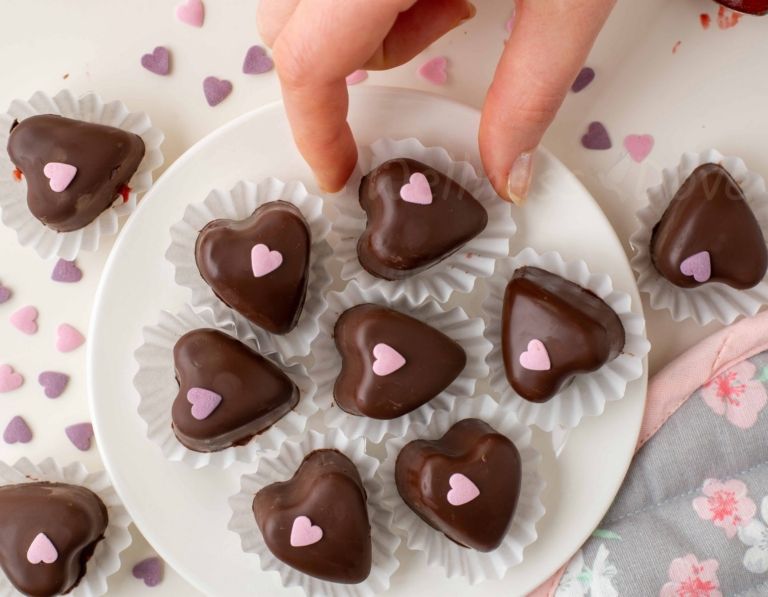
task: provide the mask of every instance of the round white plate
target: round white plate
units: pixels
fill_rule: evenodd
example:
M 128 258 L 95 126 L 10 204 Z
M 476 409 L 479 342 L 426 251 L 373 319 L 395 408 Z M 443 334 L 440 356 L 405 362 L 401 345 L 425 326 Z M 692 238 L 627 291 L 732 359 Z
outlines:
M 210 595 L 300 595 L 299 589 L 283 590 L 276 573 L 262 573 L 255 556 L 241 552 L 238 536 L 226 529 L 230 514 L 226 499 L 237 491 L 240 474 L 253 469 L 253 465 L 236 465 L 225 471 L 212 468 L 194 471 L 185 464 L 166 462 L 158 447 L 145 438 L 145 426 L 136 412 L 138 397 L 131 382 L 135 371 L 133 352 L 141 342 L 141 327 L 156 320 L 159 309 L 178 310 L 183 306 L 188 291 L 174 285 L 172 268 L 163 256 L 169 243 L 169 227 L 179 219 L 188 203 L 202 201 L 212 188 L 229 188 L 240 179 L 258 180 L 267 176 L 300 180 L 316 191 L 311 174 L 294 147 L 281 104 L 273 104 L 240 117 L 198 143 L 168 169 L 139 206 L 123 230 L 106 265 L 93 310 L 87 356 L 88 393 L 98 445 L 115 486 L 138 527 L 165 560 L 199 589 Z M 629 385 L 625 399 L 609 404 L 603 416 L 586 419 L 571 435 L 557 460 L 553 457 L 549 435 L 536 432 L 535 443 L 545 454 L 543 472 L 548 486 L 544 498 L 547 513 L 538 526 L 539 540 L 526 550 L 524 561 L 501 580 L 470 587 L 463 579 L 446 580 L 440 568 L 427 567 L 421 556 L 402 547 L 394 556 L 402 559 L 387 595 L 498 596 L 521 595 L 536 587 L 568 559 L 588 537 L 610 506 L 630 463 L 643 412 L 647 380 L 646 376 Z M 635 280 L 616 235 L 594 200 L 569 171 L 552 156 L 543 151 L 528 206 L 514 213 L 519 229 L 513 241 L 513 253 L 530 244 L 539 251 L 558 250 L 567 258 L 584 258 L 594 271 L 610 273 L 617 288 L 630 293 L 636 312 L 641 310 Z M 474 109 L 433 95 L 389 88 L 362 87 L 352 92 L 349 120 L 361 146 L 383 137 L 417 137 L 426 145 L 444 146 L 454 157 L 478 164 L 476 140 L 480 114 Z M 485 291 L 480 290 L 453 301 L 477 312 Z

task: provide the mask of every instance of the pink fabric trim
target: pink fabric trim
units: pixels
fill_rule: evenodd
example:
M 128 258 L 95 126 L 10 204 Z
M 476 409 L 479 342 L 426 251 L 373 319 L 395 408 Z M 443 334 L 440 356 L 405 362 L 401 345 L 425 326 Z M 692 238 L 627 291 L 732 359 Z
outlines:
M 649 383 L 645 412 L 635 452 L 639 450 L 685 402 L 697 389 L 716 376 L 742 361 L 768 349 L 768 310 L 751 318 L 746 318 L 712 335 L 684 353 L 655 375 Z M 564 565 L 551 577 L 527 597 L 553 597 L 566 568 Z

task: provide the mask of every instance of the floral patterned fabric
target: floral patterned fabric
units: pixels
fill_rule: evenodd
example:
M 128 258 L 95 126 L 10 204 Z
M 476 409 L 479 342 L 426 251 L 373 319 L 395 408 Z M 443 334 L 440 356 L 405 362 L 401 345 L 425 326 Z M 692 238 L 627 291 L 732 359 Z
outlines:
M 598 530 L 569 563 L 555 593 L 556 597 L 768 597 L 768 408 L 768 352 L 739 363 L 718 375 L 694 393 L 638 453 L 623 486 Z

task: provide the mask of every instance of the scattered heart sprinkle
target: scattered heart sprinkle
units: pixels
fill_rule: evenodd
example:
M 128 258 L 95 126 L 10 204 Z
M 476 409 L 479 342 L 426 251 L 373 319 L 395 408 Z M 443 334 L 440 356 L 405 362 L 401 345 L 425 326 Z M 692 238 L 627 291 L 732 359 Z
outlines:
M 146 586 L 150 587 L 154 587 L 158 585 L 162 582 L 164 573 L 164 562 L 158 557 L 149 557 L 137 563 L 132 570 L 132 575 L 136 578 L 143 581 Z
M 431 83 L 437 85 L 442 85 L 446 84 L 448 77 L 447 69 L 448 65 L 448 60 L 445 56 L 440 56 L 429 60 L 420 67 L 418 73 L 422 78 Z
M 89 421 L 82 423 L 71 425 L 65 428 L 65 433 L 76 448 L 82 451 L 86 451 L 90 449 L 92 440 L 94 433 L 92 425 Z
M 6 364 L 4 365 L 0 365 L 0 393 L 5 393 L 13 391 L 22 386 L 24 382 L 23 376 L 15 371 L 12 366 Z
M 37 319 L 39 314 L 37 309 L 33 306 L 25 306 L 14 312 L 10 317 L 10 323 L 20 331 L 28 335 L 32 335 L 38 332 L 38 328 Z
M 273 60 L 268 56 L 266 50 L 262 47 L 258 45 L 254 45 L 247 50 L 242 69 L 244 74 L 262 74 L 271 71 L 274 66 Z
M 82 279 L 83 273 L 77 265 L 75 261 L 70 261 L 62 259 L 59 259 L 56 264 L 51 275 L 51 279 L 54 281 L 64 283 L 74 283 L 78 282 Z
M 207 103 L 212 107 L 216 106 L 226 99 L 231 94 L 233 87 L 231 82 L 226 80 L 221 80 L 214 76 L 210 76 L 205 78 L 203 85 L 204 92 Z
M 202 0 L 187 0 L 176 6 L 176 16 L 179 21 L 185 24 L 198 28 L 202 27 L 204 23 L 205 11 Z
M 579 73 L 576 78 L 571 88 L 572 92 L 577 93 L 581 91 L 591 84 L 595 77 L 595 71 L 590 67 L 584 67 Z
M 590 124 L 586 133 L 582 136 L 581 141 L 582 145 L 587 149 L 594 150 L 606 150 L 612 148 L 612 143 L 608 132 L 604 125 L 600 122 L 595 121 Z
M 11 289 L 1 284 L 0 285 L 0 305 L 6 302 L 11 298 L 12 294 Z
M 153 73 L 164 77 L 170 73 L 170 51 L 165 46 L 158 46 L 150 53 L 144 54 L 141 58 L 141 65 L 147 70 Z
M 58 351 L 65 353 L 73 351 L 82 345 L 85 340 L 84 336 L 75 328 L 68 324 L 61 324 L 57 330 L 57 336 L 56 347 Z
M 53 371 L 46 371 L 39 374 L 38 379 L 39 384 L 43 387 L 46 397 L 53 399 L 58 398 L 65 390 L 69 382 L 70 378 L 67 374 Z
M 625 137 L 624 142 L 624 146 L 630 156 L 635 162 L 640 163 L 644 161 L 653 149 L 655 141 L 653 136 L 645 134 L 640 135 L 630 134 Z
M 22 443 L 29 443 L 32 439 L 33 435 L 31 429 L 23 418 L 19 416 L 14 416 L 8 424 L 3 434 L 4 441 L 9 444 Z

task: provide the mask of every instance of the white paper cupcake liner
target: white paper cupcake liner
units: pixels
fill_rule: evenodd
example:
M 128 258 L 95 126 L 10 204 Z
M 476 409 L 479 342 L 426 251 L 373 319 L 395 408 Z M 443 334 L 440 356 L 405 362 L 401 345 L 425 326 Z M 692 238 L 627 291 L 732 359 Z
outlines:
M 682 184 L 698 166 L 708 163 L 718 163 L 727 170 L 743 190 L 747 203 L 754 213 L 765 237 L 768 238 L 768 194 L 765 181 L 760 175 L 749 170 L 743 160 L 737 157 L 724 156 L 713 148 L 699 154 L 684 153 L 676 169 L 663 169 L 662 174 L 662 184 L 648 189 L 649 204 L 638 212 L 639 227 L 629 240 L 635 253 L 630 263 L 637 274 L 639 290 L 650 295 L 650 304 L 653 309 L 668 309 L 675 321 L 692 318 L 703 326 L 716 319 L 724 324 L 731 324 L 739 315 L 754 316 L 768 300 L 768 275 L 755 287 L 745 290 L 739 290 L 720 283 L 711 283 L 688 289 L 678 287 L 661 276 L 652 263 L 650 247 L 653 229 L 658 223 Z
M 408 548 L 423 553 L 429 565 L 440 565 L 449 577 L 463 576 L 472 584 L 491 579 L 502 579 L 509 569 L 523 561 L 523 550 L 537 539 L 536 525 L 545 513 L 541 498 L 545 483 L 539 471 L 541 455 L 531 444 L 532 431 L 519 422 L 509 404 L 498 404 L 486 394 L 469 401 L 459 401 L 451 412 L 437 412 L 428 426 L 414 425 L 404 437 L 391 439 L 386 444 L 386 458 L 380 468 L 379 477 L 384 490 L 381 503 L 393 514 L 393 526 L 398 533 L 406 537 L 405 541 Z M 460 546 L 422 520 L 400 497 L 395 481 L 395 469 L 397 457 L 403 447 L 413 440 L 441 438 L 455 423 L 468 418 L 475 418 L 485 421 L 497 431 L 512 440 L 520 453 L 522 465 L 521 494 L 511 525 L 501 545 L 493 552 L 482 552 Z
M 320 317 L 320 334 L 311 348 L 316 361 L 310 375 L 318 385 L 318 400 L 321 410 L 325 410 L 324 421 L 329 428 L 338 428 L 349 437 L 365 437 L 376 444 L 388 435 L 402 436 L 412 424 L 428 424 L 435 411 L 452 410 L 456 401 L 472 400 L 477 380 L 487 377 L 489 370 L 485 360 L 491 349 L 491 344 L 483 337 L 484 325 L 482 318 L 470 318 L 460 307 L 445 310 L 431 300 L 417 305 L 405 295 L 393 300 L 388 299 L 385 291 L 381 287 L 362 289 L 356 282 L 350 282 L 344 291 L 329 293 L 327 310 Z M 467 364 L 462 372 L 453 383 L 436 397 L 414 411 L 393 420 L 381 420 L 349 414 L 335 404 L 333 398 L 333 388 L 341 369 L 342 360 L 334 341 L 334 327 L 339 316 L 350 307 L 365 303 L 373 303 L 392 308 L 417 319 L 444 333 L 462 346 L 467 356 Z
M 300 443 L 296 441 L 286 442 L 275 457 L 260 459 L 255 473 L 241 476 L 241 490 L 229 499 L 232 513 L 228 528 L 240 536 L 242 548 L 245 552 L 257 554 L 261 570 L 278 572 L 284 587 L 300 587 L 308 597 L 369 597 L 380 594 L 388 589 L 391 577 L 400 564 L 395 554 L 401 540 L 390 530 L 392 513 L 382 505 L 380 483 L 376 477 L 379 461 L 365 453 L 365 440 L 361 438 L 350 440 L 339 431 L 331 429 L 323 434 L 313 431 L 308 432 Z M 304 458 L 313 451 L 322 449 L 335 449 L 347 456 L 357 467 L 367 494 L 367 501 L 372 539 L 372 569 L 367 579 L 360 584 L 339 584 L 321 580 L 305 574 L 285 564 L 274 556 L 265 544 L 252 511 L 252 505 L 255 494 L 262 488 L 275 482 L 288 480 L 294 475 Z
M 486 178 L 479 176 L 474 166 L 466 161 L 454 161 L 445 149 L 437 147 L 426 148 L 415 138 L 399 140 L 383 139 L 376 142 L 368 149 L 361 149 L 358 168 L 348 184 L 346 191 L 332 200 L 338 213 L 332 226 L 340 238 L 336 246 L 336 255 L 343 264 L 340 277 L 345 280 L 355 279 L 363 289 L 380 289 L 391 300 L 404 296 L 414 303 L 420 303 L 429 297 L 445 303 L 454 291 L 470 292 L 478 278 L 487 278 L 493 274 L 496 260 L 509 254 L 509 240 L 516 233 L 516 226 L 511 214 L 511 205 L 500 199 Z M 397 281 L 387 281 L 374 277 L 361 266 L 357 254 L 357 243 L 366 226 L 366 215 L 359 203 L 358 192 L 361 177 L 384 162 L 396 158 L 412 158 L 427 164 L 457 182 L 478 199 L 488 213 L 488 223 L 485 230 L 459 250 L 434 266 L 409 278 Z
M 262 350 L 279 352 L 286 359 L 307 356 L 311 342 L 318 333 L 317 318 L 325 307 L 324 295 L 332 280 L 327 270 L 332 251 L 326 239 L 331 226 L 323 214 L 323 201 L 320 197 L 309 194 L 304 185 L 298 182 L 285 183 L 272 177 L 257 183 L 241 181 L 230 191 L 213 190 L 202 203 L 189 205 L 181 221 L 171 227 L 171 244 L 165 255 L 175 268 L 175 279 L 178 284 L 192 290 L 191 304 L 194 309 L 211 311 L 218 326 L 234 325 L 240 338 L 255 338 Z M 199 233 L 209 222 L 219 219 L 241 220 L 250 216 L 260 205 L 277 200 L 290 202 L 300 210 L 310 228 L 312 241 L 309 280 L 306 299 L 298 325 L 286 335 L 272 334 L 253 324 L 245 317 L 222 302 L 200 275 L 195 258 L 195 246 Z
M 187 332 L 203 328 L 216 328 L 255 348 L 254 344 L 238 336 L 232 326 L 218 326 L 210 312 L 194 313 L 189 307 L 177 314 L 171 314 L 161 310 L 159 323 L 143 328 L 144 343 L 134 352 L 139 369 L 134 378 L 134 385 L 140 396 L 138 413 L 148 426 L 147 435 L 150 440 L 159 446 L 167 460 L 184 462 L 196 469 L 210 465 L 225 468 L 236 462 L 252 462 L 264 455 L 278 449 L 287 438 L 304 432 L 309 418 L 318 410 L 315 402 L 316 384 L 307 376 L 305 368 L 298 364 L 287 366 L 277 354 L 260 352 L 279 366 L 300 388 L 300 400 L 296 407 L 263 433 L 255 436 L 245 445 L 233 446 L 217 452 L 204 453 L 189 449 L 178 440 L 172 429 L 172 404 L 178 393 L 173 356 L 173 349 L 178 339 Z
M 164 137 L 163 133 L 153 126 L 148 116 L 141 112 L 130 112 L 121 101 L 105 102 L 96 94 L 90 93 L 78 98 L 68 90 L 63 90 L 52 97 L 39 90 L 27 101 L 17 99 L 12 102 L 7 113 L 0 115 L 0 206 L 3 224 L 16 231 L 18 242 L 23 246 L 32 248 L 43 258 L 57 257 L 69 260 L 75 259 L 80 251 L 93 251 L 97 249 L 103 236 L 113 235 L 118 231 L 119 220 L 134 211 L 140 195 L 147 191 L 153 183 L 153 171 L 163 164 L 163 155 L 160 148 Z M 140 136 L 145 143 L 145 156 L 128 184 L 131 189 L 127 202 L 120 197 L 93 221 L 82 229 L 69 232 L 58 232 L 47 227 L 30 213 L 27 201 L 27 183 L 25 177 L 20 181 L 14 180 L 13 173 L 15 167 L 8 156 L 7 146 L 13 122 L 44 114 L 53 114 L 88 122 L 116 127 Z
M 639 378 L 643 373 L 644 359 L 651 347 L 645 336 L 645 321 L 643 316 L 632 311 L 631 298 L 627 293 L 614 290 L 612 279 L 606 274 L 592 274 L 583 260 L 567 262 L 555 251 L 540 255 L 528 247 L 516 256 L 500 262 L 495 276 L 487 282 L 488 294 L 483 304 L 487 324 L 486 335 L 493 347 L 488 358 L 491 372 L 490 382 L 493 389 L 516 410 L 519 418 L 526 425 L 535 425 L 545 431 L 551 432 L 558 426 L 569 428 L 576 427 L 583 417 L 601 415 L 607 402 L 622 399 L 629 382 Z M 594 372 L 576 375 L 556 396 L 544 403 L 536 403 L 525 400 L 516 393 L 507 380 L 503 361 L 501 337 L 503 300 L 506 287 L 514 272 L 522 266 L 534 266 L 548 271 L 577 284 L 595 294 L 611 307 L 620 319 L 625 331 L 625 346 L 620 355 Z
M 107 578 L 120 569 L 120 553 L 131 544 L 132 538 L 128 529 L 131 521 L 108 477 L 107 472 L 89 473 L 81 463 L 74 463 L 61 467 L 51 457 L 36 465 L 26 458 L 22 458 L 12 466 L 0 461 L 0 485 L 21 484 L 42 481 L 64 483 L 85 487 L 95 493 L 108 509 L 108 524 L 103 539 L 98 542 L 92 556 L 87 562 L 85 575 L 69 594 L 73 597 L 96 597 L 107 593 Z M 21 595 L 0 570 L 0 597 L 5 597 Z

